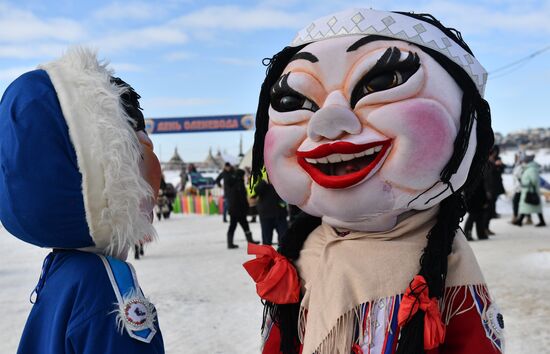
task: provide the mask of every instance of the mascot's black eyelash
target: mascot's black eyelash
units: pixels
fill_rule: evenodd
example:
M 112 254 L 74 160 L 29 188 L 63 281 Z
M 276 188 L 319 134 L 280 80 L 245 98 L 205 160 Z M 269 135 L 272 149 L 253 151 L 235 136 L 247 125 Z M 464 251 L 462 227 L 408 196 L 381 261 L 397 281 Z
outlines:
M 303 96 L 303 95 L 291 88 L 288 83 L 288 78 L 291 72 L 288 72 L 280 77 L 275 84 L 271 89 L 270 95 L 272 99 L 282 94 L 288 95 L 289 94 L 297 95 L 299 96 Z
M 417 53 L 413 52 L 409 52 L 408 57 L 401 61 L 400 60 L 402 52 L 396 47 L 389 47 L 377 61 L 375 65 L 360 79 L 354 88 L 351 95 L 350 103 L 353 109 L 361 98 L 365 96 L 361 89 L 361 87 L 367 84 L 371 80 L 380 74 L 398 71 L 407 74 L 403 76 L 403 83 L 407 81 L 418 69 L 420 66 L 420 59 Z
M 311 102 L 311 107 L 307 109 L 314 112 L 319 109 L 318 105 L 312 100 L 307 97 L 306 96 L 290 87 L 288 83 L 288 78 L 291 73 L 292 72 L 288 72 L 280 77 L 270 90 L 270 97 L 272 105 L 276 100 L 280 99 L 285 96 L 293 96 L 302 98 L 307 101 Z
M 376 73 L 380 71 L 385 71 L 391 69 L 409 68 L 420 64 L 420 60 L 417 54 L 413 52 L 409 52 L 409 54 L 405 60 L 401 61 L 400 60 L 402 52 L 399 48 L 395 47 L 389 47 L 384 53 L 378 60 L 374 66 L 369 72 L 369 73 L 373 72 Z

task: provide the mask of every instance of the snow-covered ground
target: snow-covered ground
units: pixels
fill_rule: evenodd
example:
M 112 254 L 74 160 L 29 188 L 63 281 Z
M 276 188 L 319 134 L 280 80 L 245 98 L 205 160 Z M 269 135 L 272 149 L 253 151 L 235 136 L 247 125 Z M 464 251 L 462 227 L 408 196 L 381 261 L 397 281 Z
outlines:
M 156 223 L 161 241 L 148 247 L 145 258 L 133 262 L 143 289 L 157 306 L 167 352 L 177 354 L 212 353 L 237 354 L 258 353 L 260 346 L 259 328 L 261 321 L 262 308 L 253 283 L 240 264 L 247 260 L 244 237 L 241 230 L 237 231 L 236 239 L 241 248 L 230 251 L 226 249 L 225 235 L 227 224 L 223 224 L 218 216 L 187 216 L 177 215 L 173 219 Z M 550 307 L 547 302 L 550 291 L 550 228 L 536 228 L 532 226 L 515 227 L 508 224 L 510 208 L 508 200 L 500 200 L 498 210 L 503 214 L 502 218 L 492 222 L 491 227 L 496 233 L 490 240 L 471 243 L 491 289 L 505 316 L 508 354 L 548 353 L 550 346 Z M 0 230 L 0 353 L 14 353 L 28 313 L 31 308 L 28 298 L 38 279 L 43 258 L 48 252 L 23 243 L 8 235 L 4 228 Z M 255 239 L 260 237 L 259 224 L 251 224 Z M 546 206 L 546 218 L 550 221 L 550 208 Z

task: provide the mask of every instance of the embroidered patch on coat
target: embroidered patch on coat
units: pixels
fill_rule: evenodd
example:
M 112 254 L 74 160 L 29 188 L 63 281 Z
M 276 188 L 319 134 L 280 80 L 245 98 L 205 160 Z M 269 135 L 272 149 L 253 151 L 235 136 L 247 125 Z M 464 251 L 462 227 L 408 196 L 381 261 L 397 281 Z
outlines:
M 121 332 L 125 329 L 131 337 L 148 343 L 152 338 L 156 332 L 155 326 L 156 318 L 156 310 L 153 304 L 148 301 L 141 293 L 132 292 L 123 297 L 123 301 L 118 304 L 118 313 L 116 318 L 118 330 Z
M 126 325 L 130 327 L 134 330 L 142 330 L 150 327 L 150 326 L 154 321 L 155 318 L 154 313 L 154 306 L 149 302 L 146 299 L 137 297 L 130 300 L 124 303 L 121 307 L 123 307 L 122 311 L 123 319 Z
M 504 346 L 504 320 L 503 316 L 500 311 L 499 307 L 494 303 L 489 306 L 485 312 L 482 317 L 484 327 L 487 333 L 487 337 L 500 349 L 502 350 Z
M 487 310 L 485 314 L 484 323 L 490 328 L 491 332 L 495 333 L 498 337 L 502 337 L 504 330 L 504 321 L 503 316 L 500 311 L 500 310 L 496 304 L 491 304 Z
M 115 293 L 117 300 L 115 304 L 116 321 L 117 329 L 122 335 L 125 329 L 129 336 L 135 339 L 149 344 L 157 332 L 155 325 L 157 315 L 154 305 L 144 296 L 138 283 L 132 266 L 122 261 L 108 257 L 100 256 L 104 264 Z

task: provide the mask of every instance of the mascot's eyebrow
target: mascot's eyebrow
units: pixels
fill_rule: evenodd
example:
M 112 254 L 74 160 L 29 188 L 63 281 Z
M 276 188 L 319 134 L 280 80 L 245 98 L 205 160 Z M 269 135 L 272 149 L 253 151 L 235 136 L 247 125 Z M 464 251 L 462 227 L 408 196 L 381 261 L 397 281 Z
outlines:
M 319 61 L 319 60 L 316 56 L 309 52 L 300 52 L 296 54 L 290 59 L 289 63 L 293 61 L 301 59 L 309 61 L 313 63 L 315 63 Z
M 356 50 L 362 46 L 363 46 L 369 43 L 380 40 L 392 40 L 392 38 L 389 38 L 377 35 L 369 35 L 371 36 L 366 36 L 362 37 L 351 45 L 346 51 L 347 52 L 351 52 Z

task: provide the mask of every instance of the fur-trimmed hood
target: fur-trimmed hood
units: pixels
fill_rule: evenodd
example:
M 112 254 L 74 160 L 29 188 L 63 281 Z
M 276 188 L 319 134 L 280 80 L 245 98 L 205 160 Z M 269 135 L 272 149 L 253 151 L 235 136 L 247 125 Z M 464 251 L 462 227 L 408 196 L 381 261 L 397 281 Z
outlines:
M 121 256 L 133 244 L 156 235 L 146 211 L 142 210 L 143 202 L 152 197 L 153 191 L 140 174 L 141 147 L 119 96 L 124 89 L 111 82 L 112 71 L 97 60 L 96 53 L 87 49 L 73 48 L 58 60 L 40 66 L 38 70 L 26 73 L 14 81 L 5 92 L 0 105 L 0 219 L 8 231 L 22 240 L 43 247 L 68 248 L 89 248 L 108 255 Z

